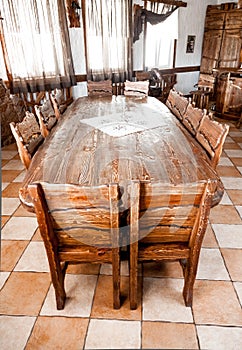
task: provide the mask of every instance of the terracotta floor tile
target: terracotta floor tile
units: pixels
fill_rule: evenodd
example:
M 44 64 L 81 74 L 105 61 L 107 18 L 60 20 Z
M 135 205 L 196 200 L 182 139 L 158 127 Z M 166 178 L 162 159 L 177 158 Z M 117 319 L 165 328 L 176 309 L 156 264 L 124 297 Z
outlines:
M 42 272 L 49 272 L 50 270 L 46 252 L 43 242 L 30 242 L 29 244 L 22 255 L 14 269 L 14 271 L 23 271 Z
M 222 199 L 219 204 L 222 205 L 233 205 L 233 204 L 226 191 L 224 191 L 224 193 Z
M 109 320 L 101 320 L 91 319 L 88 329 L 86 341 L 85 349 L 139 349 L 141 345 L 141 339 L 140 335 L 141 331 L 141 323 L 138 321 Z
M 197 326 L 197 330 L 201 349 L 217 349 L 221 350 L 236 349 L 242 349 L 242 328 L 227 327 L 205 326 Z
M 12 240 L 10 241 L 6 240 L 2 240 L 1 245 L 1 270 L 4 271 L 12 271 L 14 268 L 20 257 L 28 244 L 28 241 L 23 241 L 15 240 L 17 241 Z
M 237 168 L 241 175 L 242 175 L 242 166 L 241 166 L 237 167 Z
M 36 218 L 32 217 L 11 217 L 5 225 L 2 231 L 2 239 L 13 240 L 30 240 L 33 235 L 37 227 L 37 222 Z
M 223 248 L 242 248 L 242 237 L 241 233 L 242 231 L 242 225 L 237 225 L 217 224 L 212 224 L 212 227 L 215 233 L 216 238 L 218 241 L 220 247 Z
M 80 317 L 88 317 L 90 316 L 93 299 L 94 294 L 97 280 L 97 276 L 91 275 L 73 275 L 67 274 L 65 278 L 65 289 L 67 298 L 66 299 L 65 306 L 63 310 L 57 310 L 56 307 L 55 295 L 53 286 L 52 284 L 46 298 L 40 314 L 43 316 L 57 316 Z
M 2 170 L 2 182 L 10 182 L 14 180 L 21 172 L 21 170 Z
M 241 173 L 233 166 L 224 166 L 218 165 L 217 169 L 218 175 L 222 177 L 222 176 L 226 176 L 241 177 Z
M 5 150 L 14 150 L 17 154 L 17 146 L 15 142 L 13 143 L 3 147 L 2 149 Z
M 36 316 L 39 312 L 48 289 L 50 284 L 50 279 L 49 274 L 45 273 L 17 272 L 12 272 L 9 278 L 5 284 L 1 292 L 0 299 L 0 313 L 7 315 L 21 315 Z
M 226 153 L 227 150 L 233 150 L 231 149 L 237 150 L 235 149 L 240 149 L 240 147 L 235 141 L 234 143 L 230 142 L 226 143 L 225 141 L 224 146 L 225 147 L 223 147 Z
M 242 220 L 242 205 L 240 206 L 236 206 L 236 210 L 237 210 Z
M 38 317 L 30 337 L 25 348 L 27 350 L 37 349 L 41 350 L 43 349 L 47 350 L 60 349 L 83 349 L 88 323 L 88 319 L 80 318 L 49 317 Z
M 142 348 L 145 349 L 199 349 L 196 334 L 196 330 L 194 324 L 167 323 L 162 322 L 142 322 Z
M 1 191 L 3 192 L 6 187 L 11 183 L 8 182 L 2 182 L 1 185 Z
M 22 171 L 13 181 L 14 183 L 17 182 L 22 183 L 26 175 L 26 170 Z
M 26 210 L 21 204 L 14 213 L 13 216 L 24 217 L 36 217 L 36 214 L 28 211 L 29 210 Z
M 232 157 L 230 158 L 234 165 L 238 166 L 242 166 L 242 158 L 234 158 Z
M 232 282 L 224 281 L 207 281 L 197 280 L 194 287 L 193 304 L 193 313 L 195 321 L 198 324 L 229 325 L 242 326 L 242 310 L 233 287 Z
M 4 148 L 3 150 L 2 148 L 1 155 L 2 160 L 9 160 L 13 158 L 14 158 L 15 155 L 18 154 L 17 150 L 15 149 L 16 150 L 12 150 L 8 149 L 10 150 Z
M 19 183 L 12 183 L 14 182 L 11 183 L 3 190 L 2 195 L 4 197 L 12 197 L 12 198 L 14 197 L 19 198 L 19 189 L 21 186 L 21 184 Z
M 240 190 L 235 190 L 231 189 L 226 191 L 228 195 L 234 204 L 234 205 L 238 205 L 242 204 L 242 189 Z
M 1 161 L 1 165 L 2 167 L 7 164 L 9 160 L 7 159 L 2 159 Z
M 211 209 L 209 217 L 209 220 L 211 224 L 219 223 L 222 224 L 241 224 L 242 222 L 240 217 L 237 211 L 234 207 L 235 206 L 227 205 L 218 205 Z
M 4 316 L 0 316 L 0 335 L 1 333 L 0 342 L 0 350 L 8 350 L 13 349 L 18 350 L 22 350 L 24 349 L 36 319 L 36 317 L 30 317 L 28 316 L 24 317 Z
M 183 279 L 144 278 L 143 287 L 143 320 L 158 321 L 179 322 L 183 322 L 192 323 L 193 319 L 191 311 L 191 308 L 185 306 L 184 301 L 182 294 L 183 284 Z
M 222 254 L 226 265 L 230 275 L 233 281 L 238 281 L 242 282 L 242 249 L 226 249 L 222 248 L 221 251 Z
M 209 249 L 202 248 L 200 254 L 199 262 L 198 264 L 197 279 L 201 279 L 222 280 L 230 280 L 229 276 L 219 249 L 213 249 L 209 248 Z
M 105 263 L 107 264 L 102 264 L 100 270 L 100 274 L 107 275 L 112 275 L 112 264 L 109 264 Z M 126 259 L 125 261 L 121 261 L 120 275 L 121 274 L 123 276 L 129 276 L 129 271 L 128 262 Z
M 43 240 L 40 233 L 39 228 L 37 228 L 32 238 L 32 241 L 39 241 L 43 242 Z M 35 214 L 34 215 L 35 217 Z
M 217 248 L 218 246 L 214 233 L 210 224 L 208 224 L 206 232 L 203 240 L 202 247 L 209 248 Z
M 8 220 L 9 220 L 10 216 L 1 216 L 1 225 L 2 229 L 3 227 Z
M 138 299 L 139 301 L 137 310 L 130 310 L 129 295 L 129 278 L 125 276 L 122 276 L 121 281 L 121 307 L 118 311 L 113 309 L 113 301 L 112 280 L 112 276 L 99 276 L 92 309 L 91 318 L 104 318 L 119 319 L 140 320 L 141 318 L 140 288 L 138 289 L 139 291 Z

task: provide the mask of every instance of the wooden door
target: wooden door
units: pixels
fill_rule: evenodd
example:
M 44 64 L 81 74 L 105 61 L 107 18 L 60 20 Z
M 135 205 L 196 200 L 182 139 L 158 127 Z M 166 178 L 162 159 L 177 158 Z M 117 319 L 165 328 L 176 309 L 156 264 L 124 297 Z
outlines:
M 227 29 L 229 30 L 224 30 L 220 53 L 220 58 L 219 60 L 218 67 L 223 68 L 223 67 L 234 68 L 239 68 L 240 66 L 240 53 L 241 47 L 242 29 Z
M 212 70 L 218 67 L 218 62 L 220 55 L 220 51 L 223 34 L 223 30 L 222 29 L 220 30 L 213 30 L 205 31 L 204 36 L 203 43 L 202 56 L 200 68 L 200 72 L 203 73 L 212 74 Z

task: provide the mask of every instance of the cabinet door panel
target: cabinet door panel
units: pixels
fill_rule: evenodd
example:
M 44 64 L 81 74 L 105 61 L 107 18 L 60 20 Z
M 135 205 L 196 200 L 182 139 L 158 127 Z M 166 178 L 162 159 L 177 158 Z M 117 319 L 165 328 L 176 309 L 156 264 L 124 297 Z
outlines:
M 241 29 L 242 27 L 242 9 L 238 9 L 234 11 L 230 11 L 226 14 L 225 23 L 225 29 Z
M 222 67 L 239 68 L 240 66 L 240 56 L 241 44 L 242 30 L 238 29 L 233 29 L 235 30 L 228 30 L 224 31 L 220 54 L 219 65 L 218 65 L 221 69 Z
M 222 38 L 222 30 L 212 30 L 210 31 L 205 31 L 204 35 L 203 44 L 202 56 L 200 68 L 201 73 L 207 73 L 211 74 L 213 69 L 218 67 L 218 63 L 219 57 Z
M 205 30 L 214 30 L 223 29 L 225 17 L 225 13 L 220 11 L 221 12 L 217 12 L 211 10 L 207 12 L 205 20 Z

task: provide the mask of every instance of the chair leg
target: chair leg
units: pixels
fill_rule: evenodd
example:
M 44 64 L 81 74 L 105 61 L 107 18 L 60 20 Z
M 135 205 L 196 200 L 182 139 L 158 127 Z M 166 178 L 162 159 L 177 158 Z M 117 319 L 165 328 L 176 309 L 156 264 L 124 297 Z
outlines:
M 51 269 L 51 274 L 53 286 L 55 290 L 56 304 L 58 310 L 62 310 L 64 307 L 65 303 L 66 295 L 64 287 L 64 281 L 65 271 L 62 272 L 61 269 L 57 269 L 53 271 L 53 269 Z
M 134 310 L 137 309 L 137 302 L 138 296 L 137 298 L 138 280 L 137 272 L 138 268 L 138 244 L 137 242 L 130 244 L 130 263 L 129 261 L 130 267 L 129 271 L 130 277 L 130 309 Z
M 197 263 L 193 262 L 191 263 L 190 259 L 187 259 L 187 263 L 185 267 L 184 274 L 184 284 L 183 293 L 184 301 L 186 306 L 190 307 L 192 306 L 193 296 L 193 288 L 196 277 L 197 267 Z
M 112 267 L 113 269 L 113 308 L 115 309 L 119 309 L 120 307 L 120 249 L 118 248 L 114 248 L 113 251 Z

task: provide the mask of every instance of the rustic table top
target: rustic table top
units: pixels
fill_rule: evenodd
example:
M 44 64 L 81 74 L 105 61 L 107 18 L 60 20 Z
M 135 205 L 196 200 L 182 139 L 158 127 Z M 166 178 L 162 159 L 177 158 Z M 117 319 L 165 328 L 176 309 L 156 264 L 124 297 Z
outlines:
M 33 182 L 42 181 L 53 183 L 64 183 L 88 185 L 98 185 L 113 182 L 117 182 L 122 185 L 133 179 L 157 181 L 176 184 L 194 182 L 215 178 L 218 182 L 218 187 L 214 199 L 214 204 L 218 203 L 223 193 L 223 186 L 207 155 L 191 134 L 185 130 L 183 126 L 169 110 L 166 106 L 153 97 L 139 98 L 119 96 L 98 98 L 82 97 L 74 101 L 61 118 L 56 126 L 45 140 L 33 158 L 19 193 L 21 202 L 28 210 L 33 211 L 33 206 L 27 191 L 28 184 Z

